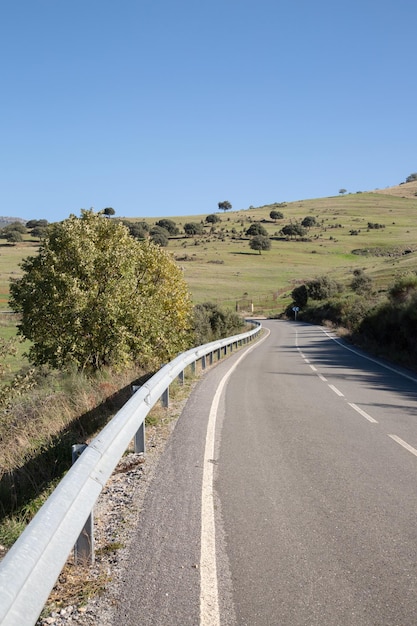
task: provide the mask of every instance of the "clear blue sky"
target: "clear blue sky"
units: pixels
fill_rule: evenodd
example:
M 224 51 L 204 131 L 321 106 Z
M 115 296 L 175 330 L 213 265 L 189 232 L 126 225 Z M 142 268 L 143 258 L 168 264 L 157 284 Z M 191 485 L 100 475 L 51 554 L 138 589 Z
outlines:
M 417 169 L 417 35 L 417 4 L 415 0 L 315 0 L 118 0 L 2 0 L 0 10 L 1 95 L 0 140 L 0 215 L 58 221 L 85 208 L 114 207 L 117 216 L 172 216 L 215 212 L 218 201 L 229 200 L 235 210 L 275 202 L 336 195 L 341 187 L 353 192 L 396 185 Z

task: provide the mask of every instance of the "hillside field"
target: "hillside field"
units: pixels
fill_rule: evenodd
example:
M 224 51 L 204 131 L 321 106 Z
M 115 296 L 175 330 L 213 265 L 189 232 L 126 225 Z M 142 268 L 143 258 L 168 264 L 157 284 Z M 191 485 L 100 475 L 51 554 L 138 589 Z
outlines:
M 170 238 L 168 248 L 182 268 L 194 302 L 212 301 L 234 309 L 237 303 L 254 303 L 255 312 L 273 313 L 284 309 L 291 299 L 290 295 L 293 287 L 307 279 L 327 274 L 343 283 L 351 281 L 353 269 L 361 268 L 372 278 L 379 289 L 384 290 L 399 275 L 417 269 L 417 181 L 389 189 L 292 202 L 282 206 L 282 202 L 244 210 L 220 212 L 213 206 L 213 211 L 222 220 L 213 227 L 205 222 L 206 214 L 172 217 L 183 234 Z M 0 246 L 0 310 L 7 310 L 8 286 L 10 277 L 19 275 L 19 263 L 26 255 L 36 253 L 36 242 L 26 241 L 15 246 L 5 243 Z M 261 222 L 272 241 L 271 250 L 261 253 L 251 250 L 245 232 L 253 222 Z M 303 220 L 307 216 L 314 216 L 318 225 L 310 228 L 304 240 L 288 240 L 280 235 L 281 228 L 286 224 Z M 204 235 L 188 237 L 182 231 L 186 222 L 204 222 Z M 284 218 L 275 222 L 271 220 L 270 213 L 273 208 L 284 213 Z M 159 220 L 139 217 L 126 219 L 146 222 L 152 225 Z

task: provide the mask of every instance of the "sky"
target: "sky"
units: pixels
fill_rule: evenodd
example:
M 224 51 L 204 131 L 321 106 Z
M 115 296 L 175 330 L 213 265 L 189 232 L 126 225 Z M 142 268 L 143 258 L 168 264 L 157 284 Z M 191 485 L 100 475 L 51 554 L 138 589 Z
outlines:
M 2 0 L 0 7 L 0 215 L 59 221 L 84 209 L 113 207 L 118 217 L 158 217 L 215 213 L 219 201 L 228 200 L 236 210 L 273 203 L 337 195 L 342 187 L 352 193 L 397 185 L 417 169 L 417 73 L 416 0 L 287 0 Z

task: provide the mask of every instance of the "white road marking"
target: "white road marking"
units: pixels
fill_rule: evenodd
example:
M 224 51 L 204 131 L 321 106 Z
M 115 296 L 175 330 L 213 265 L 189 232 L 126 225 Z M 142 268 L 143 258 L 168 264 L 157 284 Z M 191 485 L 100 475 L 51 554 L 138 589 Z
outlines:
M 344 395 L 338 388 L 331 384 L 328 384 L 329 388 L 333 390 L 338 396 L 343 397 L 344 397 Z
M 327 380 L 322 374 L 318 373 L 318 377 L 324 382 L 327 382 Z
M 353 348 L 346 345 L 336 337 L 332 336 L 329 332 L 319 327 L 322 332 L 332 340 L 345 349 L 355 354 L 360 357 L 368 360 L 376 364 L 405 378 L 414 382 L 417 382 L 417 377 L 411 374 L 408 374 L 405 372 L 388 365 L 381 361 L 375 358 L 373 358 Z
M 356 411 L 362 416 L 372 423 L 378 423 L 378 421 L 376 420 L 368 414 L 353 403 L 348 403 L 350 407 L 354 409 Z
M 310 364 L 311 365 L 309 365 L 312 370 L 312 371 L 317 372 L 317 368 L 314 366 Z
M 397 436 L 395 435 L 388 435 L 388 436 L 404 448 L 413 454 L 413 455 L 417 456 L 417 449 L 414 448 L 406 442 Z
M 226 383 L 240 362 L 255 348 L 270 335 L 269 330 L 262 339 L 249 348 L 239 357 L 221 380 L 214 396 L 209 415 L 204 456 L 202 489 L 201 534 L 200 579 L 200 626 L 220 626 L 220 616 L 218 594 L 216 554 L 215 521 L 213 491 L 214 467 L 215 433 L 217 414 L 220 398 Z

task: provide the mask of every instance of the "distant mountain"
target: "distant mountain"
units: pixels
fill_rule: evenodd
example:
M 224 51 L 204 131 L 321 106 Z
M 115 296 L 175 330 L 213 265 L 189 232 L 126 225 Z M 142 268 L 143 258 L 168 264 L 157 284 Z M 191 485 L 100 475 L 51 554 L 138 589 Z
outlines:
M 12 217 L 0 216 L 0 228 L 2 228 L 13 222 L 20 222 L 24 224 L 28 221 L 18 217 Z

